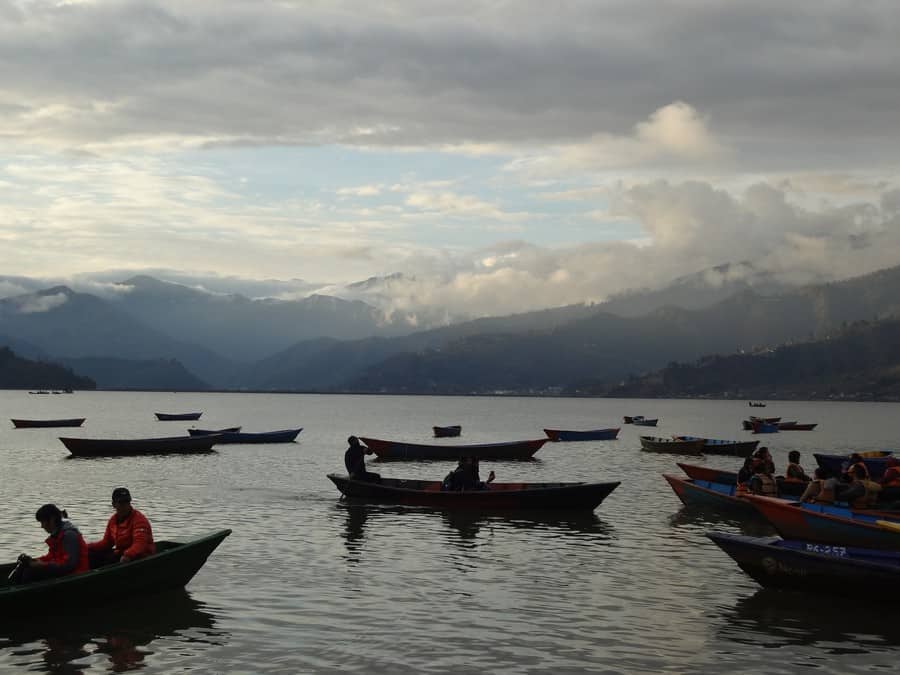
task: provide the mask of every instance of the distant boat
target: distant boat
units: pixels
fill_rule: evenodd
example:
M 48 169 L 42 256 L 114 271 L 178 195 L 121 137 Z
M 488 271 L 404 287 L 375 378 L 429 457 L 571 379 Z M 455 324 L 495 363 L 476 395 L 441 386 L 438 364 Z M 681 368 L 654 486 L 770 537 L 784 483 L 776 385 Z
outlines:
M 633 416 L 623 416 L 623 420 L 625 424 L 632 424 L 634 419 Z
M 190 435 L 196 437 L 206 436 L 212 434 L 217 434 L 221 436 L 220 440 L 216 442 L 217 445 L 230 444 L 254 444 L 277 443 L 289 443 L 294 441 L 296 437 L 302 430 L 301 427 L 296 429 L 292 429 L 264 432 L 259 432 L 221 431 L 221 432 L 192 429 L 188 430 Z
M 143 439 L 90 439 L 61 437 L 60 440 L 72 455 L 79 457 L 93 457 L 131 455 L 160 454 L 174 453 L 179 454 L 211 451 L 214 444 L 221 440 L 221 435 L 209 435 L 196 437 L 189 436 Z
M 23 419 L 11 419 L 15 428 L 41 428 L 64 427 L 80 427 L 84 422 L 86 418 L 72 418 L 68 419 L 33 420 Z
M 188 430 L 190 435 L 209 435 L 214 434 L 237 433 L 241 431 L 242 426 L 237 426 L 216 430 L 194 429 L 193 428 Z
M 753 402 L 751 401 L 747 404 L 751 407 L 766 407 L 766 403 L 762 402 Z
M 643 450 L 653 452 L 693 455 L 703 455 L 704 439 L 685 441 L 668 438 L 641 436 L 640 440 Z
M 621 428 L 607 428 L 605 429 L 600 429 L 580 431 L 570 430 L 544 429 L 545 433 L 551 441 L 558 442 L 605 440 L 615 440 Z
M 155 415 L 159 421 L 183 421 L 198 420 L 201 416 L 203 412 L 181 413 L 172 414 L 168 413 L 161 413 L 157 412 Z
M 748 420 L 743 420 L 742 425 L 744 430 L 752 430 L 754 422 L 763 422 L 769 424 L 776 424 L 780 422 L 782 418 L 778 417 L 760 418 L 761 417 L 750 416 Z
M 433 426 L 433 432 L 435 437 L 457 437 L 461 435 L 461 425 L 450 425 L 448 426 Z
M 633 418 L 633 425 L 637 426 L 656 427 L 658 422 L 658 418 L 650 419 L 639 416 Z
M 759 538 L 719 532 L 708 532 L 707 536 L 735 561 L 742 570 L 764 587 L 811 590 L 826 594 L 851 594 L 855 597 L 886 597 L 900 580 L 900 553 L 872 549 L 825 545 L 800 539 Z
M 333 482 L 345 497 L 360 500 L 457 509 L 532 509 L 593 510 L 613 491 L 619 486 L 620 482 L 593 483 L 491 483 L 485 490 L 441 491 L 441 481 L 432 481 L 382 478 L 379 482 L 355 480 L 343 475 L 328 474 L 328 478 Z
M 771 433 L 778 433 L 779 429 L 777 424 L 768 423 L 764 422 L 752 422 L 751 427 L 754 434 Z
M 184 587 L 200 569 L 215 549 L 232 531 L 227 529 L 181 543 L 170 541 L 156 541 L 156 554 L 128 562 L 102 567 L 83 574 L 74 574 L 29 584 L 12 585 L 5 582 L 17 563 L 0 565 L 0 609 L 5 617 L 25 615 L 53 615 L 60 607 L 73 607 L 89 598 L 92 605 L 110 602 L 121 603 L 125 589 L 129 597 L 141 595 L 157 595 L 162 591 Z
M 39 391 L 31 391 L 27 392 L 30 394 L 37 395 L 48 395 L 51 393 L 48 391 L 41 390 Z
M 815 423 L 810 424 L 808 423 L 786 422 L 777 423 L 779 431 L 809 431 L 814 429 L 818 425 Z
M 759 443 L 759 441 L 742 441 L 702 438 L 691 436 L 676 435 L 672 437 L 677 440 L 704 440 L 704 453 L 741 457 L 747 457 L 754 451 Z
M 468 445 L 431 445 L 400 442 L 361 437 L 361 441 L 377 455 L 380 460 L 456 460 L 463 457 L 474 457 L 480 459 L 513 460 L 530 459 L 549 439 L 544 439 Z

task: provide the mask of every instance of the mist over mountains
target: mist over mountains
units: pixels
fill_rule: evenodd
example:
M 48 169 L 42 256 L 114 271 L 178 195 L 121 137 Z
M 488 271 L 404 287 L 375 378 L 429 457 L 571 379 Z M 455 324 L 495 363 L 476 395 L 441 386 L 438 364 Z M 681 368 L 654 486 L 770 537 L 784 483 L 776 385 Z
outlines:
M 0 299 L 0 346 L 7 345 L 20 356 L 55 361 L 95 380 L 102 389 L 205 389 L 441 393 L 506 392 L 551 393 L 601 390 L 627 378 L 658 369 L 673 361 L 691 361 L 706 355 L 748 352 L 787 343 L 814 340 L 849 322 L 880 320 L 900 314 L 900 266 L 842 282 L 801 286 L 784 285 L 745 262 L 720 266 L 679 278 L 661 289 L 631 291 L 597 304 L 579 304 L 506 316 L 461 320 L 434 306 L 428 316 L 391 311 L 367 302 L 316 293 L 296 298 L 250 298 L 240 294 L 212 292 L 145 275 L 133 276 L 103 287 L 98 295 L 55 286 Z M 349 284 L 342 291 L 388 305 L 392 286 L 407 282 L 401 274 Z M 22 288 L 34 281 L 5 277 L 1 281 Z

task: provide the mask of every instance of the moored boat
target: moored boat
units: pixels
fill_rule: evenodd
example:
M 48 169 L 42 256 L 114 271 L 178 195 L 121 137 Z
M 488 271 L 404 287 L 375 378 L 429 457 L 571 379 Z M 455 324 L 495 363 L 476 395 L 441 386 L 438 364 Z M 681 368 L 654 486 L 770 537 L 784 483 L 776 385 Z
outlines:
M 67 427 L 80 427 L 84 422 L 86 418 L 70 418 L 68 419 L 53 419 L 45 420 L 23 419 L 11 419 L 15 428 L 44 428 Z
M 780 422 L 782 418 L 778 417 L 761 418 L 759 417 L 751 416 L 747 419 L 742 421 L 742 426 L 744 430 L 753 430 L 753 422 L 762 422 L 768 424 L 776 424 Z
M 758 402 L 748 401 L 749 408 L 750 407 L 766 407 L 766 403 L 762 402 Z
M 733 485 L 737 482 L 737 472 L 696 465 L 677 462 L 677 466 L 682 469 L 689 478 L 711 482 L 722 483 Z
M 215 434 L 221 437 L 215 445 L 232 444 L 255 444 L 278 443 L 289 443 L 294 441 L 303 428 L 264 432 L 257 432 L 223 431 L 219 432 L 194 429 L 189 429 L 189 434 L 194 437 L 206 436 Z
M 754 434 L 773 433 L 778 433 L 779 429 L 778 424 L 761 422 L 752 422 L 751 427 Z
M 780 431 L 809 431 L 815 429 L 818 423 L 799 423 L 795 421 L 791 421 L 789 422 L 781 422 L 776 425 Z
M 893 455 L 890 451 L 884 451 L 875 453 L 871 452 L 867 453 L 860 453 L 872 479 L 879 480 L 883 475 L 887 467 L 887 459 Z M 814 453 L 813 455 L 818 465 L 835 476 L 838 476 L 845 471 L 849 460 L 849 455 L 835 455 L 819 453 Z M 879 454 L 881 456 L 871 456 Z
M 162 413 L 156 412 L 155 415 L 159 421 L 185 421 L 198 420 L 202 416 L 202 412 L 180 413 Z
M 634 419 L 633 416 L 623 416 L 623 422 L 626 424 L 632 424 Z
M 543 429 L 550 440 L 556 442 L 586 441 L 597 440 L 615 440 L 621 428 L 608 428 L 606 429 L 600 429 L 580 431 L 571 430 Z
M 637 426 L 656 427 L 658 422 L 658 418 L 650 419 L 642 417 L 633 417 L 633 425 Z
M 441 481 L 429 481 L 383 478 L 378 482 L 358 481 L 336 473 L 327 475 L 346 498 L 362 500 L 456 509 L 493 509 L 504 510 L 529 509 L 594 510 L 621 482 L 585 483 L 491 483 L 485 490 L 441 491 Z
M 457 445 L 437 445 L 417 444 L 361 437 L 361 441 L 376 454 L 379 460 L 453 460 L 465 457 L 474 457 L 481 460 L 491 459 L 498 460 L 515 460 L 530 459 L 549 439 L 545 438 L 541 439 L 496 443 Z
M 240 432 L 242 428 L 241 426 L 236 426 L 217 430 L 195 429 L 188 429 L 189 434 L 198 436 L 203 435 L 234 433 Z
M 73 456 L 80 457 L 93 457 L 156 454 L 166 454 L 170 453 L 179 454 L 211 451 L 213 446 L 221 440 L 221 435 L 171 437 L 143 439 L 93 439 L 60 437 L 60 440 Z
M 433 431 L 434 437 L 442 438 L 443 437 L 457 437 L 461 435 L 461 425 L 450 425 L 448 426 L 433 426 Z
M 652 452 L 669 453 L 691 455 L 700 455 L 703 453 L 704 439 L 700 439 L 687 441 L 659 437 L 641 436 L 640 440 L 643 450 Z
M 826 593 L 851 594 L 858 598 L 872 594 L 880 598 L 895 598 L 900 596 L 897 590 L 900 579 L 900 552 L 861 548 L 845 545 L 830 545 L 804 540 L 750 537 L 718 532 L 708 532 L 707 536 L 735 561 L 741 569 L 763 586 L 821 591 Z
M 725 455 L 729 456 L 744 457 L 751 455 L 759 443 L 759 441 L 743 441 L 727 440 L 703 438 L 691 436 L 683 436 L 677 435 L 672 437 L 677 440 L 704 440 L 704 454 L 710 454 Z
M 185 586 L 204 564 L 209 556 L 232 531 L 227 529 L 182 543 L 167 541 L 156 541 L 157 554 L 126 563 L 110 565 L 79 574 L 75 574 L 22 585 L 10 585 L 8 577 L 18 563 L 0 565 L 0 611 L 6 619 L 22 614 L 53 613 L 66 606 L 95 605 L 107 602 L 120 602 L 122 598 L 142 594 L 155 594 L 161 591 Z

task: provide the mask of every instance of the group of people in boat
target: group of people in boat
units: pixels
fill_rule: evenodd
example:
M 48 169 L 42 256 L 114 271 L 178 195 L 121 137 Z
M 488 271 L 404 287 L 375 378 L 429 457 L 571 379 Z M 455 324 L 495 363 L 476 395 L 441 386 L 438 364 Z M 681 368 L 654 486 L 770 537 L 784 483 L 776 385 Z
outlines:
M 86 572 L 109 564 L 124 563 L 146 557 L 156 552 L 151 525 L 146 516 L 132 506 L 131 494 L 126 487 L 118 487 L 113 490 L 111 500 L 114 511 L 107 523 L 103 536 L 98 540 L 88 543 L 74 524 L 68 520 L 68 513 L 52 503 L 41 506 L 34 517 L 49 536 L 45 541 L 48 547 L 47 553 L 35 559 L 25 554 L 19 556 L 17 565 L 10 575 L 9 582 L 21 584 Z
M 788 465 L 783 477 L 776 478 L 774 462 L 768 448 L 763 445 L 746 459 L 737 476 L 736 495 L 752 494 L 775 497 L 779 496 L 779 478 L 783 489 L 786 484 L 796 484 L 804 487 L 799 497 L 800 501 L 816 503 L 830 504 L 836 501 L 849 503 L 853 508 L 871 508 L 875 505 L 883 489 L 889 487 L 900 488 L 900 459 L 891 457 L 886 460 L 887 468 L 880 482 L 872 480 L 863 457 L 857 453 L 851 455 L 845 470 L 839 475 L 835 476 L 822 466 L 816 469 L 812 478 L 808 476 L 800 464 L 800 453 L 795 450 L 788 454 Z

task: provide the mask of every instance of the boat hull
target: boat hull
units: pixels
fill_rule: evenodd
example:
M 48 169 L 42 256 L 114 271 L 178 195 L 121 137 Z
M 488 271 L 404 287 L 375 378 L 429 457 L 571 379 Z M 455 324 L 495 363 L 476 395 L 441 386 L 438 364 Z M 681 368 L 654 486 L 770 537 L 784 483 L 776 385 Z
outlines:
M 679 440 L 641 436 L 640 440 L 643 450 L 651 452 L 690 455 L 703 455 L 704 439 L 700 439 L 689 441 L 677 441 Z
M 415 444 L 360 437 L 361 441 L 377 455 L 380 460 L 454 460 L 464 457 L 474 457 L 481 460 L 528 460 L 550 439 L 541 439 L 490 444 L 460 445 L 433 445 Z
M 90 439 L 61 437 L 60 440 L 74 457 L 89 457 L 164 454 L 172 453 L 177 454 L 205 452 L 209 452 L 220 439 L 220 435 L 209 435 L 197 437 L 189 436 L 145 439 Z
M 818 423 L 804 423 L 788 422 L 786 423 L 779 423 L 777 424 L 779 431 L 809 431 L 814 430 Z
M 690 479 L 664 474 L 664 477 L 684 505 L 692 506 L 696 505 L 743 512 L 749 514 L 755 511 L 754 506 L 745 499 L 735 496 L 735 485 Z
M 451 425 L 449 426 L 434 426 L 433 431 L 434 437 L 442 438 L 443 437 L 459 437 L 461 434 L 461 425 Z
M 255 433 L 220 431 L 222 432 L 190 429 L 189 434 L 193 437 L 199 437 L 213 435 L 217 435 L 222 436 L 215 445 L 232 444 L 256 444 L 279 443 L 289 443 L 293 442 L 302 430 L 302 428 L 294 429 Z
M 159 421 L 185 421 L 198 420 L 202 416 L 202 412 L 172 414 L 164 413 L 157 413 L 155 415 Z
M 15 428 L 46 428 L 69 427 L 81 427 L 86 418 L 72 418 L 70 419 L 46 420 L 37 420 L 11 419 Z
M 634 418 L 632 423 L 636 426 L 656 427 L 658 423 L 658 419 L 640 419 Z
M 348 499 L 451 509 L 509 510 L 535 509 L 542 510 L 594 510 L 621 482 L 589 483 L 492 483 L 486 490 L 456 491 L 441 491 L 441 482 L 394 479 L 383 479 L 379 483 L 354 480 L 342 475 L 331 474 L 327 476 Z
M 675 440 L 704 440 L 703 453 L 727 456 L 732 456 L 745 458 L 751 455 L 759 444 L 759 441 L 740 441 L 713 439 L 698 439 L 698 437 L 684 436 L 675 436 Z
M 24 614 L 54 613 L 62 607 L 86 607 L 108 602 L 121 602 L 123 598 L 141 594 L 154 594 L 162 591 L 184 587 L 202 567 L 210 555 L 232 531 L 223 530 L 179 545 L 174 542 L 157 542 L 158 553 L 143 559 L 127 563 L 110 565 L 86 573 L 22 585 L 8 585 L 7 578 L 16 563 L 0 565 L 0 614 L 7 619 Z
M 551 441 L 558 442 L 588 441 L 597 440 L 615 440 L 621 428 L 609 428 L 603 429 L 580 431 L 548 429 L 544 429 L 545 433 Z
M 870 592 L 880 598 L 900 595 L 895 589 L 900 578 L 900 553 L 858 549 L 846 546 L 833 546 L 804 541 L 757 538 L 709 531 L 706 535 L 735 561 L 739 567 L 759 583 L 766 587 L 824 591 L 829 593 L 850 594 L 863 598 Z
M 697 481 L 724 484 L 728 486 L 734 486 L 737 481 L 737 473 L 700 466 L 681 463 L 676 464 L 686 473 L 688 477 Z M 799 497 L 805 491 L 806 483 L 792 482 L 785 481 L 783 477 L 776 477 L 780 497 Z
M 834 455 L 818 453 L 814 453 L 814 457 L 818 465 L 829 472 L 833 475 L 838 476 L 844 471 L 845 463 L 849 460 L 849 456 L 845 455 Z M 870 478 L 877 481 L 882 477 L 887 467 L 887 456 L 885 457 L 864 457 L 863 461 L 869 472 Z

